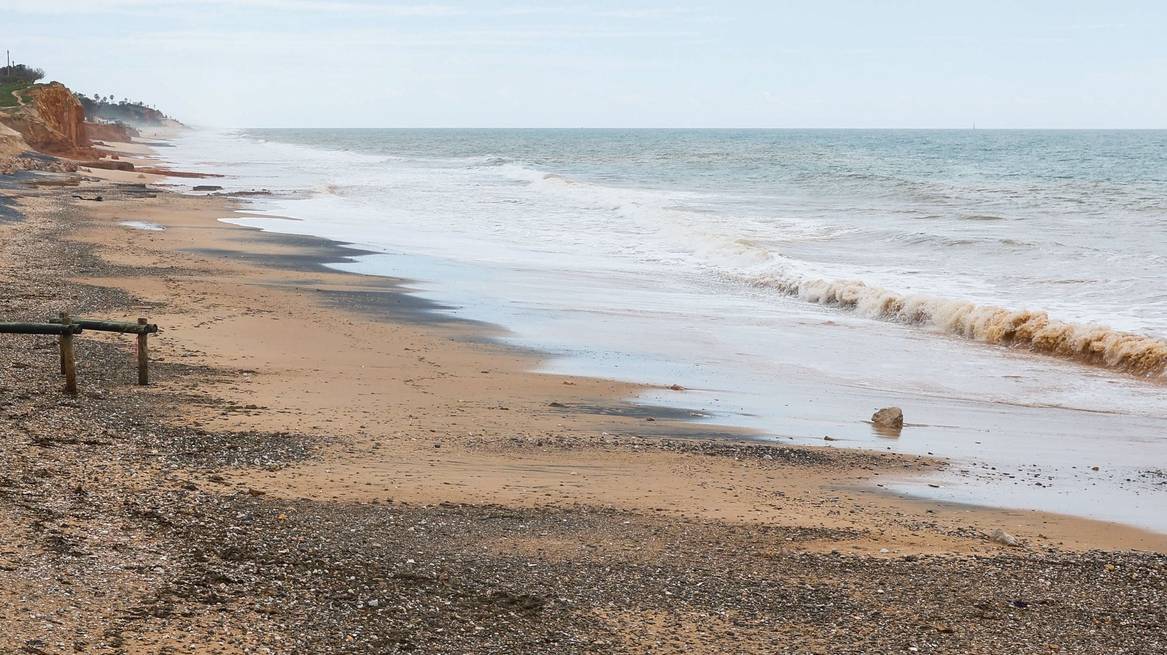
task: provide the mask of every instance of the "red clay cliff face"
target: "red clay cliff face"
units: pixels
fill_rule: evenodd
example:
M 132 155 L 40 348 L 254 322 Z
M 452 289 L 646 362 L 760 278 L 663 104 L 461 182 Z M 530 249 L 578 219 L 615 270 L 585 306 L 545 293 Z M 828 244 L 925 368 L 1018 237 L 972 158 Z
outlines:
M 135 128 L 119 123 L 102 123 L 86 122 L 84 126 L 87 137 L 91 140 L 97 141 L 128 142 L 133 138 L 141 135 Z
M 20 133 L 29 146 L 41 152 L 68 157 L 93 157 L 95 153 L 87 136 L 82 105 L 64 85 L 55 82 L 44 85 L 36 85 L 21 92 L 23 102 L 20 106 L 0 112 L 0 121 Z

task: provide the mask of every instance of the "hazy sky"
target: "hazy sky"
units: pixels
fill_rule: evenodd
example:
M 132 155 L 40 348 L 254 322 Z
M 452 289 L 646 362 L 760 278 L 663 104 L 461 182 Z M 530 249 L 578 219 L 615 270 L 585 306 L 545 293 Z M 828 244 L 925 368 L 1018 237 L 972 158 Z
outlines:
M 534 2 L 530 0 L 402 2 L 302 0 L 0 0 L 0 46 L 78 91 L 140 98 L 189 123 L 228 126 L 539 126 L 970 127 L 1167 127 L 1167 3 L 1162 0 L 862 1 L 658 1 Z

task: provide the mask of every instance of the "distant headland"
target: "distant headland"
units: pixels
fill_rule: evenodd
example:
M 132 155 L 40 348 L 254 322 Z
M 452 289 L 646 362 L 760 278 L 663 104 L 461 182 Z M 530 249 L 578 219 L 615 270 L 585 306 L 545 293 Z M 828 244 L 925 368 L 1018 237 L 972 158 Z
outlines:
M 111 155 L 100 148 L 105 141 L 122 142 L 138 135 L 138 130 L 147 127 L 180 126 L 178 122 L 146 103 L 96 94 L 91 96 L 74 92 L 58 81 L 44 82 L 45 72 L 37 67 L 10 63 L 0 68 L 0 171 L 33 170 L 65 171 L 77 168 L 73 160 L 98 161 Z

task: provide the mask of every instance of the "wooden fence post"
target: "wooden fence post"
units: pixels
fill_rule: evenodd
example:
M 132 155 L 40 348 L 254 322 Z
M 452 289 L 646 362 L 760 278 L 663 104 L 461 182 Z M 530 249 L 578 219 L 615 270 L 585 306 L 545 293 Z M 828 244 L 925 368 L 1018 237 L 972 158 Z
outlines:
M 76 396 L 77 392 L 76 372 L 73 343 L 73 334 L 69 330 L 60 335 L 60 351 L 62 371 L 66 380 L 65 391 Z M 60 315 L 61 323 L 66 326 L 71 325 L 71 320 L 67 313 L 62 312 Z
M 138 385 L 148 385 L 148 334 L 145 329 L 147 322 L 147 318 L 141 317 L 138 320 L 138 324 L 144 327 L 137 337 L 138 380 Z
M 67 370 L 65 356 L 64 334 L 62 333 L 59 338 L 60 348 L 60 374 L 65 375 Z M 60 313 L 60 323 L 67 323 L 69 319 L 68 315 L 64 313 Z

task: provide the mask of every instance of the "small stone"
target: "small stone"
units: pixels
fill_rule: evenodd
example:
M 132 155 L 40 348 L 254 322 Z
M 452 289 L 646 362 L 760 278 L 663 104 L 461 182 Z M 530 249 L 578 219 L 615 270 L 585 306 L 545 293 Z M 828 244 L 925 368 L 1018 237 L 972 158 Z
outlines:
M 998 528 L 992 533 L 991 537 L 992 541 L 1008 546 L 1014 547 L 1019 545 L 1018 539 L 1002 529 Z

